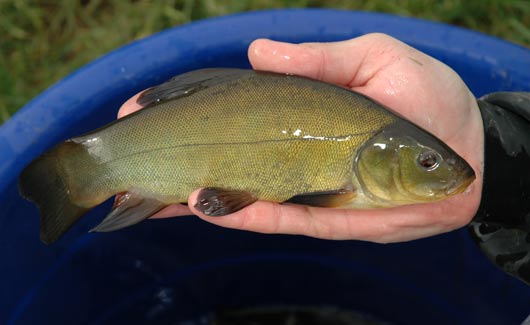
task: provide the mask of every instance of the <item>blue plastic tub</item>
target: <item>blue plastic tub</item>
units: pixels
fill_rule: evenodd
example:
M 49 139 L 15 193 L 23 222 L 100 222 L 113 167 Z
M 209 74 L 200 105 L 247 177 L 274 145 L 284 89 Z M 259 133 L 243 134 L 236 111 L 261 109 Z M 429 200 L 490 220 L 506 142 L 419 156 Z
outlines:
M 379 14 L 326 10 L 286 10 L 248 13 L 202 21 L 168 30 L 119 49 L 75 72 L 40 95 L 0 128 L 0 275 L 0 324 L 107 324 L 153 322 L 168 323 L 189 320 L 211 311 L 243 306 L 278 305 L 332 306 L 361 311 L 397 324 L 519 324 L 530 312 L 530 288 L 491 266 L 473 244 L 465 230 L 402 244 L 381 245 L 352 241 L 326 241 L 297 236 L 263 235 L 218 228 L 191 217 L 150 221 L 113 234 L 86 234 L 87 230 L 99 221 L 109 209 L 108 204 L 91 212 L 61 240 L 52 246 L 45 246 L 39 242 L 37 209 L 17 196 L 16 177 L 28 162 L 57 142 L 107 123 L 113 119 L 120 104 L 136 92 L 179 73 L 203 67 L 249 67 L 245 51 L 252 40 L 261 37 L 294 42 L 343 40 L 371 32 L 383 32 L 394 36 L 447 63 L 459 73 L 477 96 L 499 90 L 530 90 L 530 50 L 477 33 L 436 23 Z

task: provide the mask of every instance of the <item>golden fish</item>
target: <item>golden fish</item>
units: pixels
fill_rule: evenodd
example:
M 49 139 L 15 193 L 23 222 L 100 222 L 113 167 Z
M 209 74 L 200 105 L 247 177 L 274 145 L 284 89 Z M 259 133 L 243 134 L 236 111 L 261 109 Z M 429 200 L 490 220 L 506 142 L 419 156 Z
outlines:
M 116 194 L 122 193 L 113 210 L 94 231 L 110 231 L 138 223 L 171 204 L 185 203 L 189 194 L 197 188 L 208 187 L 208 198 L 202 201 L 202 212 L 211 215 L 224 215 L 238 210 L 258 200 L 284 201 L 328 207 L 373 208 L 436 201 L 462 192 L 474 179 L 474 172 L 466 162 L 440 140 L 365 96 L 347 89 L 302 77 L 237 69 L 204 69 L 181 75 L 143 93 L 138 102 L 147 107 L 97 130 L 61 143 L 32 162 L 21 174 L 19 180 L 20 194 L 39 206 L 41 218 L 41 240 L 46 243 L 54 242 L 84 213 Z

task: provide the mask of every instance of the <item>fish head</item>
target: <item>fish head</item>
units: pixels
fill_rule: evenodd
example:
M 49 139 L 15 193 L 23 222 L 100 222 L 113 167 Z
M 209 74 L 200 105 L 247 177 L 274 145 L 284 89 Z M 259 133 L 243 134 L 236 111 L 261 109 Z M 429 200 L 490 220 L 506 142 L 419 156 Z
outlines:
M 391 126 L 383 130 L 370 139 L 359 149 L 355 162 L 355 172 L 363 191 L 367 196 L 385 206 L 391 206 L 427 202 L 438 201 L 463 192 L 475 178 L 475 173 L 471 167 L 466 161 L 439 139 L 427 132 L 409 123 L 403 122 Z

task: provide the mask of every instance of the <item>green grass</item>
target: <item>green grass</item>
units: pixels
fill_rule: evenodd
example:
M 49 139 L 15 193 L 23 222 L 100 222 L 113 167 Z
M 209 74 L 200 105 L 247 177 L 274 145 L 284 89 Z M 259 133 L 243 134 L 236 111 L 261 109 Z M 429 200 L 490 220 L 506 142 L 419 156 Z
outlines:
M 107 52 L 132 41 L 169 27 L 204 18 L 251 10 L 296 7 L 320 7 L 384 12 L 444 22 L 473 29 L 530 47 L 530 0 L 442 0 L 408 0 L 392 1 L 382 0 L 360 1 L 318 0 L 257 0 L 253 1 L 233 0 L 160 0 L 156 1 L 130 0 L 40 1 L 18 0 L 0 0 L 0 124 L 7 119 L 29 100 L 51 85 L 77 68 Z

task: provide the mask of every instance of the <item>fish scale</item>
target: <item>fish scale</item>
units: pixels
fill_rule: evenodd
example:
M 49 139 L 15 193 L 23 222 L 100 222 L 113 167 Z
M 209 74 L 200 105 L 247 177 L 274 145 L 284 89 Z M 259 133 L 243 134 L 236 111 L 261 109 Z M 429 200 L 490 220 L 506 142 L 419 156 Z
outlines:
M 150 107 L 112 127 L 72 140 L 82 144 L 98 137 L 97 146 L 109 148 L 100 152 L 98 168 L 79 174 L 84 178 L 73 182 L 83 184 L 82 197 L 92 198 L 95 192 L 107 197 L 133 188 L 144 196 L 162 196 L 165 203 L 185 202 L 189 193 L 200 186 L 228 187 L 252 191 L 264 199 L 282 201 L 302 191 L 323 191 L 339 188 L 351 182 L 346 176 L 351 175 L 352 166 L 356 148 L 368 138 L 395 118 L 383 109 L 373 110 L 359 99 L 352 98 L 349 91 L 327 84 L 329 96 L 315 96 L 313 81 L 304 79 L 267 74 L 263 75 L 255 74 L 243 79 L 215 86 L 208 90 L 217 94 L 212 97 L 206 89 L 187 97 Z M 307 172 L 301 173 L 296 181 L 285 171 L 294 170 L 302 163 L 308 165 Z M 327 172 L 324 167 L 319 174 L 308 161 L 318 161 L 334 173 Z M 95 180 L 102 174 L 108 175 L 105 182 L 88 182 L 89 178 Z M 271 158 L 282 163 L 280 170 L 271 165 Z M 79 170 L 75 158 L 69 170 Z M 261 94 L 274 94 L 273 96 L 255 95 L 255 88 L 259 89 Z M 157 171 L 144 168 L 157 165 Z M 348 140 L 341 142 L 332 139 L 344 139 L 350 136 Z M 303 188 L 300 184 L 313 184 Z M 127 129 L 126 135 L 119 129 Z M 254 179 L 244 176 L 252 174 Z M 360 123 L 360 127 L 352 126 Z

